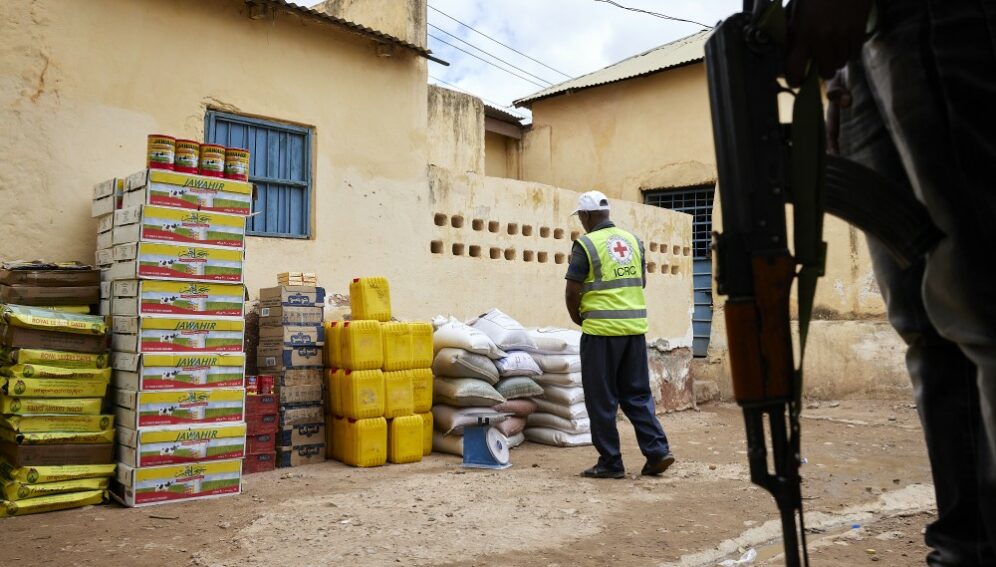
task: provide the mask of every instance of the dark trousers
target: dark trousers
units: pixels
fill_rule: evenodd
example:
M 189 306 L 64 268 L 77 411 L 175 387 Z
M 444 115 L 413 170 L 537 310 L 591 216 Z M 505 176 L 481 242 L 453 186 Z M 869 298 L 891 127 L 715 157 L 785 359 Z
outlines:
M 620 407 L 634 427 L 641 452 L 649 459 L 661 458 L 669 453 L 668 440 L 655 414 L 654 404 L 649 385 L 649 373 L 646 340 L 644 335 L 610 337 L 583 334 L 580 342 L 583 386 L 585 393 L 585 403 L 590 420 L 592 441 L 600 456 L 599 464 L 606 468 L 622 470 L 623 465 L 616 419 Z
M 927 258 L 905 271 L 899 268 L 880 243 L 869 237 L 869 248 L 890 321 L 908 345 L 907 363 L 924 432 L 935 486 L 938 517 L 926 530 L 925 542 L 933 549 L 927 563 L 933 566 L 996 566 L 996 462 L 991 444 L 996 427 L 993 409 L 996 398 L 996 290 L 988 274 L 992 243 L 996 242 L 996 194 L 993 173 L 996 162 L 996 123 L 991 105 L 996 96 L 996 2 L 985 0 L 892 0 L 882 3 L 881 28 L 865 46 L 861 59 L 847 66 L 847 83 L 852 95 L 852 106 L 841 111 L 840 153 L 904 185 L 925 203 L 946 237 Z

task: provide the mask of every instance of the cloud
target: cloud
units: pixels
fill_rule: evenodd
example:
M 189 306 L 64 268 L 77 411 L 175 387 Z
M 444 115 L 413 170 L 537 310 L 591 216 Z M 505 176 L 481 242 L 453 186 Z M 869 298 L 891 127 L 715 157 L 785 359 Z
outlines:
M 700 30 L 697 25 L 660 19 L 646 14 L 631 12 L 594 0 L 429 0 L 431 6 L 572 77 L 591 72 Z M 430 63 L 430 75 L 498 105 L 509 105 L 514 100 L 540 90 L 539 86 L 515 77 L 430 37 L 429 44 L 435 55 L 451 63 L 450 67 Z M 741 8 L 741 0 L 669 0 L 617 0 L 621 4 L 712 24 Z M 551 83 L 563 82 L 566 77 L 488 40 L 430 8 L 427 16 L 430 23 Z M 485 59 L 489 57 L 430 27 L 429 33 Z M 547 84 L 513 69 L 518 74 L 538 83 Z

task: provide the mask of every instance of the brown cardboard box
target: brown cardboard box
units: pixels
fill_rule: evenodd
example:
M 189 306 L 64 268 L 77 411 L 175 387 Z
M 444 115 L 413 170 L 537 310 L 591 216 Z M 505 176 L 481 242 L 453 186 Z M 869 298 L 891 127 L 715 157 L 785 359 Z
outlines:
M 29 269 L 0 269 L 0 284 L 61 287 L 84 286 L 100 285 L 100 274 L 98 270 L 75 270 L 41 269 L 37 270 Z
M 107 337 L 103 335 L 87 335 L 75 333 L 66 333 L 24 328 L 7 325 L 0 325 L 0 344 L 15 348 L 31 348 L 99 354 L 108 351 Z
M 325 462 L 325 448 L 324 439 L 322 442 L 317 444 L 296 446 L 294 447 L 279 447 L 277 451 L 278 466 L 282 468 Z
M 13 467 L 34 466 L 107 464 L 114 462 L 114 444 L 64 444 L 42 445 L 18 445 L 7 442 L 0 442 L 0 453 Z
M 100 302 L 100 289 L 99 284 L 91 286 L 60 287 L 50 286 L 18 285 L 0 285 L 0 302 L 33 306 L 78 305 L 91 305 Z

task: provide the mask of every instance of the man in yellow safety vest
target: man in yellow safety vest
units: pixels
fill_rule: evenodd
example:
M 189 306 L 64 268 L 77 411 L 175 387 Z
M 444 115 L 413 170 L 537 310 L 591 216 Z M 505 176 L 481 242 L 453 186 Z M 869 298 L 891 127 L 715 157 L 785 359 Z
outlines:
M 582 379 L 593 444 L 600 456 L 596 465 L 584 471 L 581 476 L 593 478 L 623 478 L 625 473 L 620 450 L 616 418 L 620 407 L 633 425 L 641 451 L 647 460 L 641 475 L 661 475 L 675 460 L 670 450 L 667 438 L 656 416 L 649 384 L 649 373 L 645 333 L 648 329 L 647 310 L 644 292 L 646 282 L 644 246 L 636 236 L 615 226 L 610 220 L 608 199 L 600 191 L 590 191 L 580 195 L 576 212 L 587 233 L 574 243 L 566 280 L 566 305 L 572 320 L 582 327 L 581 349 Z

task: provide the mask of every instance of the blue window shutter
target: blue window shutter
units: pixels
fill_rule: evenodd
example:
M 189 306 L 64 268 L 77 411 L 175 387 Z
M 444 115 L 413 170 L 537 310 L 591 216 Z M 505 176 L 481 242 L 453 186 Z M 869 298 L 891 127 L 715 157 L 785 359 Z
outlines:
M 206 139 L 211 143 L 248 149 L 250 153 L 250 181 L 256 186 L 256 198 L 253 205 L 254 215 L 249 219 L 248 230 L 252 235 L 291 238 L 310 238 L 311 169 L 310 165 L 312 130 L 308 128 L 209 110 L 205 118 Z

